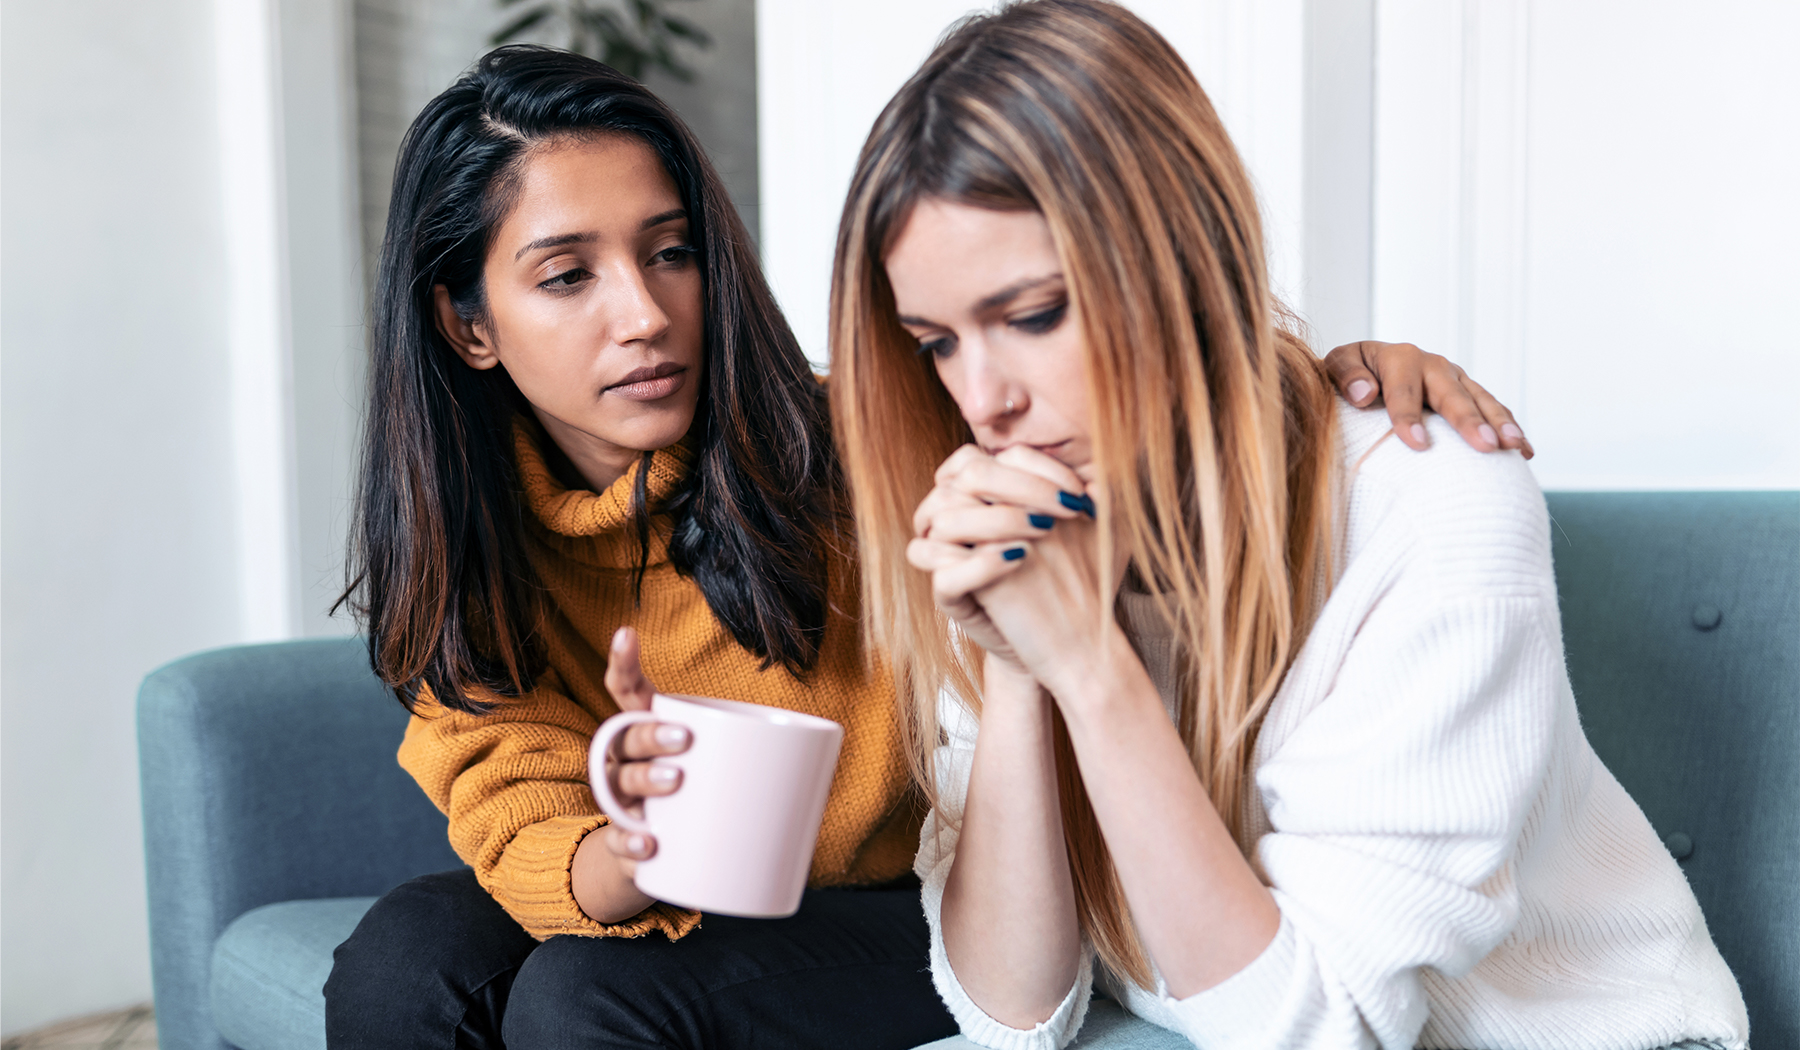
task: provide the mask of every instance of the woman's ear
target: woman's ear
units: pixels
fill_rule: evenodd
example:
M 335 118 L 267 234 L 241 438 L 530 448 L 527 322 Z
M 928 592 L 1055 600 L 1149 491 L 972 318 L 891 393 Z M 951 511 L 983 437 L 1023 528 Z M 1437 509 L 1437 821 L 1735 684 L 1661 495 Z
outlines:
M 490 369 L 501 362 L 490 344 L 473 322 L 464 319 L 456 310 L 446 286 L 438 283 L 433 290 L 437 327 L 459 357 L 471 367 L 480 370 Z

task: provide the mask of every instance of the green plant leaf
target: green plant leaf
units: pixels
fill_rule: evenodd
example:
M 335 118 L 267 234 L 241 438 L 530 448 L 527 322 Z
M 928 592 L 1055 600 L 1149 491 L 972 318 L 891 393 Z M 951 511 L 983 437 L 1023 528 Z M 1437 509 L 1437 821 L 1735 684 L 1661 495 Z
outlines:
M 552 18 L 560 19 L 566 28 L 566 46 L 571 50 L 597 59 L 638 80 L 649 70 L 661 70 L 681 81 L 691 81 L 696 74 L 675 55 L 676 43 L 703 49 L 712 46 L 712 37 L 692 21 L 668 14 L 665 9 L 673 0 L 494 0 L 500 9 L 509 9 L 526 2 L 533 5 L 490 37 L 491 44 L 507 43 Z
M 684 39 L 696 47 L 705 48 L 710 46 L 712 42 L 711 36 L 697 25 L 674 16 L 663 15 L 661 21 L 662 27 L 667 33 Z
M 521 34 L 542 22 L 552 14 L 550 4 L 545 4 L 523 14 L 495 32 L 489 39 L 489 43 L 495 45 L 503 44 L 515 39 Z

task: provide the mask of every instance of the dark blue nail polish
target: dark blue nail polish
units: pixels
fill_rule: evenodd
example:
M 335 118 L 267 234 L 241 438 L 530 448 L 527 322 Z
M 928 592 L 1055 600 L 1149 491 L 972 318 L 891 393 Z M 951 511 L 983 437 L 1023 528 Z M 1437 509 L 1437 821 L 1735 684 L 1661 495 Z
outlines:
M 1065 491 L 1059 491 L 1059 500 L 1064 507 L 1087 514 L 1090 518 L 1095 517 L 1095 510 L 1092 498 L 1085 495 L 1078 495 Z
M 1022 547 L 1013 547 L 1002 552 L 1003 559 L 1009 561 L 1015 561 L 1024 558 L 1026 554 L 1026 548 Z
M 1055 523 L 1055 519 L 1048 515 L 1032 513 L 1028 515 L 1028 520 L 1033 527 L 1044 529 L 1051 529 Z

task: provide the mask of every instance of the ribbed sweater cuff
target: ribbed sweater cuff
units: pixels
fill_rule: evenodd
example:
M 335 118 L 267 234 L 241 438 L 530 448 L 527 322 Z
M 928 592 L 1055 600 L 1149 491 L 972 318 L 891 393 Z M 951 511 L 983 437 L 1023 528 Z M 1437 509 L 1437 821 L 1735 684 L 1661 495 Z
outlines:
M 1254 961 L 1225 981 L 1209 989 L 1179 1000 L 1164 996 L 1163 1002 L 1180 1021 L 1183 1034 L 1200 1046 L 1234 1046 L 1254 1044 L 1256 1034 L 1268 1030 L 1271 1019 L 1291 1013 L 1292 1007 L 1288 1000 L 1298 953 L 1296 932 L 1284 913 L 1275 937 Z
M 602 924 L 585 914 L 573 898 L 571 870 L 575 853 L 585 836 L 609 822 L 603 815 L 557 816 L 526 826 L 515 835 L 490 877 L 490 889 L 507 911 L 525 930 L 540 941 L 558 935 L 638 937 L 658 930 L 674 941 L 700 925 L 701 914 L 659 902 L 625 922 Z
M 1052 1015 L 1029 1030 L 1012 1028 L 989 1015 L 973 1002 L 951 968 L 943 947 L 942 934 L 935 930 L 931 950 L 933 976 L 940 992 L 964 1036 L 974 1043 L 991 1050 L 1051 1050 L 1065 1046 L 1078 1031 L 1086 1015 L 1092 988 L 1091 955 L 1084 949 L 1073 985 Z

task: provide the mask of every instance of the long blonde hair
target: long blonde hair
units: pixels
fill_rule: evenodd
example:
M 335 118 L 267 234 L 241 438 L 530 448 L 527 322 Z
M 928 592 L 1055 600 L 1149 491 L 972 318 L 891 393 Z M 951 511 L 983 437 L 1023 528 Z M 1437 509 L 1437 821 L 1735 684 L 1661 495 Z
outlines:
M 929 580 L 904 560 L 913 511 L 931 487 L 935 467 L 972 434 L 916 343 L 898 323 L 882 258 L 918 201 L 934 197 L 998 210 L 1038 210 L 1048 223 L 1084 330 L 1095 459 L 1116 511 L 1100 523 L 1101 565 L 1123 543 L 1138 580 L 1163 596 L 1177 644 L 1181 699 L 1178 724 L 1201 782 L 1243 847 L 1249 767 L 1261 720 L 1320 603 L 1332 543 L 1335 403 L 1328 380 L 1269 287 L 1255 191 L 1223 126 L 1190 70 L 1160 34 L 1122 7 L 1097 0 L 1031 0 L 956 26 L 884 110 L 861 153 L 840 227 L 832 290 L 833 409 L 858 521 L 869 638 L 892 655 L 901 684 L 905 737 L 915 776 L 934 802 L 938 696 L 946 687 L 978 712 L 978 652 L 954 633 L 931 599 Z M 1149 966 L 1059 720 L 1057 749 L 1064 833 L 1083 930 L 1109 966 L 1148 987 Z

